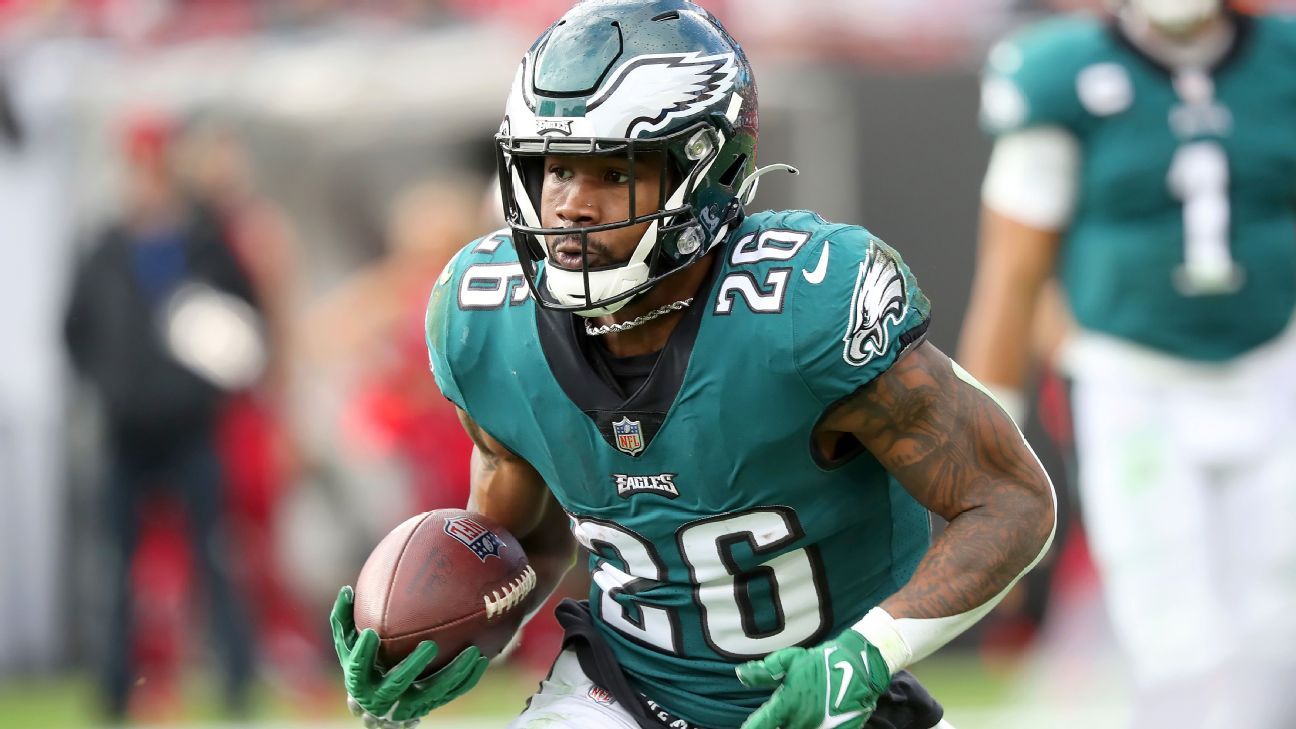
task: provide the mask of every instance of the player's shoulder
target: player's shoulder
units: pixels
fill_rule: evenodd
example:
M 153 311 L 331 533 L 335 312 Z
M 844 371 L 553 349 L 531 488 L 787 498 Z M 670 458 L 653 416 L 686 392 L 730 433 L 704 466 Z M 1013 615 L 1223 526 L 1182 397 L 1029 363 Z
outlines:
M 501 263 L 510 263 L 518 261 L 510 230 L 506 228 L 488 233 L 471 241 L 458 250 L 447 265 L 441 276 L 456 276 L 474 265 Z
M 454 254 L 437 278 L 431 292 L 425 318 L 425 333 L 430 365 L 443 394 L 462 406 L 462 398 L 455 378 L 456 362 L 465 356 L 465 349 L 480 349 L 480 339 L 491 340 L 490 330 L 495 322 L 504 323 L 505 317 L 491 314 L 510 313 L 529 301 L 530 297 L 509 231 L 501 230 L 485 235 L 470 242 Z M 473 320 L 473 326 L 467 326 L 469 317 L 481 317 L 481 321 Z M 459 332 L 460 336 L 451 336 L 451 332 Z
M 885 358 L 889 353 L 891 340 L 906 329 L 926 322 L 930 314 L 930 303 L 900 252 L 866 228 L 856 225 L 834 225 L 806 254 L 811 262 L 792 285 L 792 295 L 798 325 L 793 337 L 800 358 L 816 358 L 824 340 L 837 342 L 841 360 L 848 366 L 865 367 L 876 357 Z
M 1252 32 L 1266 43 L 1275 48 L 1276 52 L 1290 58 L 1296 58 L 1296 13 L 1278 13 L 1274 12 L 1247 17 L 1252 26 Z
M 429 325 L 434 314 L 441 316 L 450 316 L 460 312 L 468 316 L 475 312 L 506 310 L 526 301 L 529 297 L 510 231 L 504 228 L 473 240 L 456 252 L 439 275 L 434 286 L 429 307 Z
M 779 313 L 780 326 L 769 328 L 769 336 L 784 338 L 791 344 L 793 361 L 804 383 L 825 402 L 836 401 L 877 376 L 925 333 L 931 306 L 899 252 L 862 226 L 829 222 L 811 211 L 762 212 L 748 220 L 730 245 L 727 276 L 750 276 L 750 287 L 743 287 L 741 281 L 728 279 L 722 285 L 722 294 L 743 289 L 742 298 L 769 303 L 765 313 Z M 759 259 L 765 271 L 750 270 Z
M 724 266 L 731 271 L 749 270 L 755 268 L 768 268 L 801 267 L 813 248 L 832 231 L 841 226 L 827 221 L 817 213 L 807 210 L 765 211 L 746 215 L 740 226 L 729 237 L 724 255 Z
M 747 216 L 728 242 L 724 255 L 722 275 L 727 283 L 721 286 L 721 302 L 735 303 L 733 294 L 740 284 L 749 308 L 758 313 L 786 313 L 794 318 L 796 311 L 786 305 L 785 301 L 798 300 L 812 302 L 833 297 L 836 290 L 854 283 L 845 273 L 849 261 L 863 261 L 875 245 L 891 250 L 862 226 L 828 221 L 816 212 L 805 210 L 767 211 Z
M 822 301 L 834 299 L 853 290 L 857 282 L 859 267 L 875 262 L 905 276 L 912 276 L 899 252 L 863 226 L 829 221 L 813 211 L 801 210 L 781 211 L 767 211 L 748 216 L 729 243 L 724 262 L 726 275 L 763 269 L 767 279 L 770 272 L 785 271 L 798 274 L 788 276 L 786 286 L 790 297 L 813 307 Z
M 1052 62 L 1074 63 L 1104 52 L 1110 45 L 1110 25 L 1101 18 L 1085 14 L 1072 14 L 1052 17 L 1029 24 L 1011 33 L 992 48 L 988 58 L 989 66 L 1002 72 L 1015 73 L 1019 64 L 1004 55 L 1008 48 L 1020 53 L 1020 67 L 1027 67 Z
M 984 68 L 982 92 L 982 123 L 990 133 L 1000 133 L 1030 126 L 1050 124 L 1071 127 L 1083 122 L 1085 107 L 1080 96 L 1081 77 L 1087 69 L 1108 68 L 1105 64 L 1118 63 L 1123 52 L 1108 23 L 1091 15 L 1069 15 L 1047 19 L 1028 26 L 1010 35 L 991 48 Z

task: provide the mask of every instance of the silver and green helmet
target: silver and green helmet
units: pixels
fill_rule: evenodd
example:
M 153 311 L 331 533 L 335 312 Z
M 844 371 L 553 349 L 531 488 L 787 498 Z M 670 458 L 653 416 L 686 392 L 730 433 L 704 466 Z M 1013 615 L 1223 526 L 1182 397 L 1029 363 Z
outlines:
M 504 213 L 529 285 L 540 305 L 588 316 L 612 313 L 665 277 L 701 259 L 735 227 L 742 215 L 742 197 L 752 191 L 758 130 L 756 85 L 744 52 L 709 12 L 686 0 L 588 0 L 575 6 L 541 35 L 521 61 L 495 142 Z M 543 161 L 545 155 L 620 155 L 629 161 L 632 219 L 575 228 L 543 228 L 539 214 Z M 591 267 L 585 254 L 579 269 L 560 267 L 549 261 L 543 235 L 579 235 L 586 254 L 590 233 L 650 223 L 629 260 L 612 265 Z M 642 215 L 633 203 L 635 166 L 660 165 L 662 208 Z

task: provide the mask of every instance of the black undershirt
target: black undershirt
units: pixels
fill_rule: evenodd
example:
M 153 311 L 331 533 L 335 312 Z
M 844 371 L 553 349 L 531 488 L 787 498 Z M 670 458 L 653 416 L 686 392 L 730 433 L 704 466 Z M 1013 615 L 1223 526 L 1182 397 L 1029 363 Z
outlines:
M 591 364 L 600 377 L 615 390 L 624 399 L 629 399 L 648 379 L 659 358 L 661 350 L 647 354 L 624 357 L 617 357 L 612 354 L 598 337 L 589 337 L 589 345 L 586 349 Z

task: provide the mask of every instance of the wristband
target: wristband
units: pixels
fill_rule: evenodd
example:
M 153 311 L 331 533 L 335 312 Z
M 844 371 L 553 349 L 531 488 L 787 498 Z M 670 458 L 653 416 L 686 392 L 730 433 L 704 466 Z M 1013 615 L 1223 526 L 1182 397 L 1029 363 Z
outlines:
M 851 628 L 878 649 L 885 661 L 889 671 L 892 675 L 912 662 L 913 652 L 905 638 L 898 629 L 897 622 L 887 611 L 880 607 L 875 607 Z

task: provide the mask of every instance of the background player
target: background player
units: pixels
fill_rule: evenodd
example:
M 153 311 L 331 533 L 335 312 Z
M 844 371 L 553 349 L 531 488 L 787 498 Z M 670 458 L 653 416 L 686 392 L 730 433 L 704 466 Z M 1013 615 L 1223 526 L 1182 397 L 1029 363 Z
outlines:
M 1082 18 L 1049 21 L 993 49 L 983 89 L 983 118 L 997 138 L 983 188 L 983 226 L 976 279 L 958 359 L 1007 402 L 1022 402 L 1031 321 L 1042 285 L 1057 272 L 1077 325 L 1064 356 L 1073 388 L 1082 506 L 1116 630 L 1139 685 L 1135 726 L 1214 726 L 1205 697 L 1227 698 L 1229 725 L 1288 726 L 1296 722 L 1290 700 L 1296 642 L 1296 543 L 1288 526 L 1296 508 L 1296 389 L 1296 335 L 1289 323 L 1296 297 L 1296 216 L 1296 24 L 1286 18 L 1242 16 L 1215 0 L 1128 0 L 1109 24 Z
M 932 727 L 940 714 L 901 668 L 933 651 L 981 617 L 1044 550 L 1051 533 L 1053 508 L 1050 483 L 1009 418 L 958 368 L 924 339 L 930 305 L 897 253 L 859 227 L 830 224 L 809 212 L 744 214 L 756 181 L 756 94 L 744 53 L 709 14 L 689 2 L 584 2 L 539 38 L 520 66 L 498 139 L 503 198 L 512 231 L 485 236 L 461 251 L 437 282 L 428 313 L 428 337 L 436 379 L 475 440 L 472 506 L 519 535 L 547 592 L 571 563 L 577 540 L 590 550 L 593 584 L 589 608 L 560 607 L 571 646 L 513 726 L 862 726 L 874 709 L 895 726 Z M 410 685 L 437 649 L 429 642 L 384 677 L 373 664 L 374 633 L 355 633 L 349 588 L 342 591 L 332 618 L 350 695 L 370 721 L 405 722 L 470 689 L 485 663 L 471 648 L 439 674 Z M 929 546 L 928 508 L 951 522 Z

